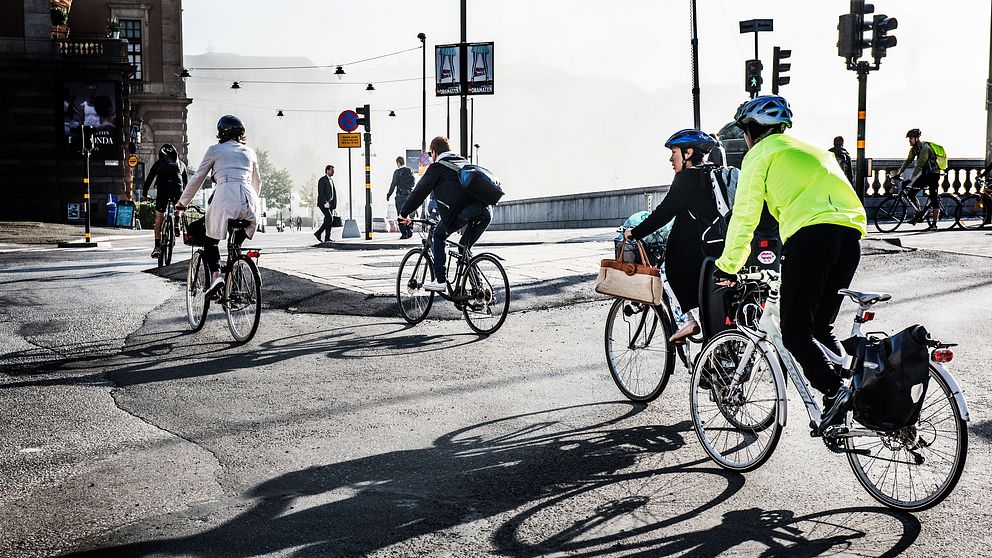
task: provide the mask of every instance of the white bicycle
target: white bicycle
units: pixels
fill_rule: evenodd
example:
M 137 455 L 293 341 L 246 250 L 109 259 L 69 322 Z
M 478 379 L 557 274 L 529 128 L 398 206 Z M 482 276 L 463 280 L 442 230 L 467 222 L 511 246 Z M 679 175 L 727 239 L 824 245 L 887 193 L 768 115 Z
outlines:
M 925 394 L 917 424 L 894 431 L 877 431 L 855 424 L 849 411 L 843 423 L 820 429 L 822 413 L 795 359 L 783 345 L 779 323 L 779 275 L 771 270 L 737 275 L 741 288 L 768 289 L 767 303 L 755 329 L 744 326 L 715 335 L 703 348 L 695 363 L 690 384 L 690 407 L 695 431 L 708 456 L 725 469 L 743 472 L 758 468 L 772 455 L 786 422 L 787 397 L 786 390 L 787 378 L 791 379 L 808 413 L 813 436 L 821 436 L 832 451 L 846 454 L 850 465 L 861 485 L 878 501 L 893 508 L 916 512 L 936 505 L 952 491 L 963 470 L 967 452 L 967 423 L 970 419 L 966 401 L 952 374 L 942 365 L 953 357 L 949 344 L 930 341 L 929 386 Z M 839 291 L 859 304 L 851 336 L 862 337 L 861 324 L 873 319 L 872 305 L 891 298 L 889 294 L 859 292 L 846 289 Z M 824 348 L 827 356 L 850 376 L 850 359 Z

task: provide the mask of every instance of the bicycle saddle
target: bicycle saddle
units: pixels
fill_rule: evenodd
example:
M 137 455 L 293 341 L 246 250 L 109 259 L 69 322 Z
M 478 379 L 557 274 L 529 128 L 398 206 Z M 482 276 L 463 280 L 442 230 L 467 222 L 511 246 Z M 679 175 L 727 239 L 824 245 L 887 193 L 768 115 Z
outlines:
M 863 305 L 876 303 L 882 301 L 886 301 L 892 298 L 890 294 L 886 293 L 879 293 L 861 292 L 849 289 L 842 289 L 837 292 L 840 294 L 849 296 L 854 301 Z
M 238 229 L 243 229 L 247 228 L 251 225 L 250 221 L 243 219 L 229 219 L 228 224 L 229 228 Z

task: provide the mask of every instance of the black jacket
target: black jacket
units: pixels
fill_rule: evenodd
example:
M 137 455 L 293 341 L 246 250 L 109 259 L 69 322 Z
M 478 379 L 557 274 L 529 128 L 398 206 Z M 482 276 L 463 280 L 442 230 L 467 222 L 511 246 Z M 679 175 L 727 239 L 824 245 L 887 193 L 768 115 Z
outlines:
M 435 194 L 439 215 L 446 226 L 452 225 L 454 219 L 461 210 L 472 203 L 479 203 L 474 199 L 464 192 L 459 182 L 458 174 L 453 170 L 438 162 L 434 162 L 429 167 L 400 210 L 400 215 L 407 216 L 420 207 L 431 193 Z M 462 164 L 468 162 L 463 158 L 456 155 L 449 155 L 443 159 L 458 164 Z
M 848 180 L 853 184 L 855 179 L 853 169 L 852 159 L 848 151 L 845 148 L 836 146 L 828 150 L 833 153 L 838 163 Z
M 399 167 L 394 172 L 391 182 L 390 188 L 387 194 L 387 200 L 392 196 L 395 190 L 397 199 L 408 196 L 414 188 L 415 180 L 411 169 L 407 167 Z
M 177 193 L 174 198 L 178 199 L 178 195 L 185 187 L 188 181 L 188 175 L 185 165 L 178 158 L 178 154 L 170 144 L 164 144 L 160 150 L 158 159 L 152 166 L 145 178 L 143 186 L 145 196 L 153 182 L 157 180 L 156 185 L 159 195 Z
M 325 203 L 329 203 L 329 209 L 334 210 L 337 206 L 337 201 L 336 190 L 331 179 L 325 175 L 318 180 L 318 195 L 317 202 L 318 208 L 323 208 Z
M 718 257 L 722 251 L 723 244 L 709 244 L 705 249 L 702 240 L 702 234 L 719 215 L 713 196 L 710 173 L 713 167 L 708 165 L 684 170 L 676 174 L 670 189 L 666 196 L 648 217 L 632 231 L 633 237 L 640 240 L 675 219 L 667 244 L 664 264 L 669 283 L 683 311 L 698 307 L 698 293 L 701 267 L 706 256 Z

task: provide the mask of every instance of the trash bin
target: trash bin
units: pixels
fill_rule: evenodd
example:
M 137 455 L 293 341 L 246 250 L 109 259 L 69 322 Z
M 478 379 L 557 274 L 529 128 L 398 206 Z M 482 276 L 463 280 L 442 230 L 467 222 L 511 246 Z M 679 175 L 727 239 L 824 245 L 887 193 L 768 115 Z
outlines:
M 115 227 L 116 223 L 117 207 L 112 195 L 108 193 L 107 197 L 106 210 L 107 219 L 106 220 L 106 227 Z

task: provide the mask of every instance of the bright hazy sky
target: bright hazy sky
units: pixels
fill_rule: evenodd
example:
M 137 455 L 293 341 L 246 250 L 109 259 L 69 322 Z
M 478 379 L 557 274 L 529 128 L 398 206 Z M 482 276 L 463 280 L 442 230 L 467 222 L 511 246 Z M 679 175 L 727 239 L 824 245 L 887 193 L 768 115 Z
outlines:
M 495 96 L 476 98 L 474 142 L 480 144 L 480 162 L 500 175 L 511 198 L 518 198 L 668 183 L 672 175 L 663 141 L 674 131 L 692 125 L 689 42 L 688 0 L 469 0 L 468 40 L 495 42 Z M 989 62 L 990 0 L 878 0 L 875 11 L 899 18 L 898 44 L 868 80 L 868 156 L 883 158 L 906 156 L 905 129 L 921 127 L 925 137 L 944 144 L 950 157 L 982 157 L 985 138 L 985 89 Z M 797 113 L 792 134 L 828 148 L 834 135 L 844 135 L 852 153 L 855 142 L 857 81 L 836 54 L 837 18 L 850 7 L 846 0 L 698 0 L 703 128 L 713 132 L 727 122 L 744 97 L 743 61 L 753 56 L 753 35 L 738 34 L 739 19 L 774 18 L 776 31 L 759 36 L 766 87 L 770 91 L 772 46 L 792 49 L 792 83 L 781 89 Z M 433 45 L 458 41 L 458 0 L 415 2 L 407 0 L 187 0 L 184 4 L 184 54 L 231 53 L 247 56 L 303 56 L 318 64 L 339 64 L 419 45 L 418 31 L 428 35 L 428 75 L 432 74 Z M 276 71 L 194 72 L 187 89 L 194 101 L 190 114 L 191 162 L 196 163 L 210 140 L 205 132 L 223 111 L 246 115 L 256 147 L 271 150 L 274 161 L 302 180 L 332 161 L 341 179 L 346 157 L 334 142 L 337 111 L 369 102 L 375 110 L 403 109 L 394 120 L 375 113 L 373 181 L 377 199 L 384 198 L 395 156 L 420 145 L 421 82 L 382 83 L 371 96 L 360 85 L 308 86 L 250 84 L 237 94 L 201 77 L 253 80 L 289 79 L 287 74 Z M 345 67 L 349 83 L 421 76 L 420 51 Z M 428 139 L 445 131 L 445 99 L 435 97 L 428 79 Z M 327 113 L 289 113 L 280 123 L 274 116 L 276 108 L 323 108 Z M 457 146 L 457 98 L 452 100 L 452 135 Z

